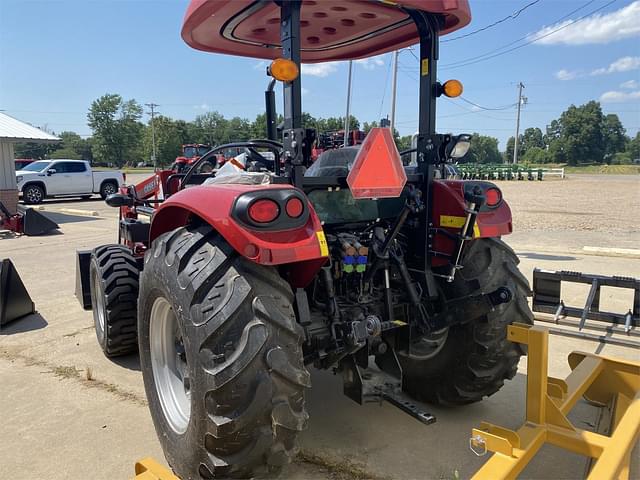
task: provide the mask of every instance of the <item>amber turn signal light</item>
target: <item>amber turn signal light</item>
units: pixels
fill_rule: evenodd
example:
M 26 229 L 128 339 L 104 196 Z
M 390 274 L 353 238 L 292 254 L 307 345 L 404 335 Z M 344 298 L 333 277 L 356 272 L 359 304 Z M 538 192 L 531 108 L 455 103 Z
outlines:
M 272 77 L 280 81 L 286 82 L 290 82 L 294 80 L 298 77 L 299 73 L 299 69 L 295 62 L 287 59 L 282 58 L 278 58 L 273 60 L 269 67 L 268 72 Z
M 445 82 L 442 86 L 442 91 L 446 97 L 454 98 L 460 96 L 463 92 L 463 86 L 461 82 L 457 80 L 453 79 Z

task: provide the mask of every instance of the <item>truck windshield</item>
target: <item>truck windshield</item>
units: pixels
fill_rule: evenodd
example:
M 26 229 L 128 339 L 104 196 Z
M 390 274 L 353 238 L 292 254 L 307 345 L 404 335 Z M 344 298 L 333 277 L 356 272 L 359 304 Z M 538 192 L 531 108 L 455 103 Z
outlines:
M 199 147 L 198 148 L 198 156 L 204 156 L 210 149 L 210 147 L 206 146 L 201 146 Z
M 52 163 L 49 161 L 36 161 L 22 168 L 20 171 L 28 171 L 39 172 L 44 170 Z
M 187 158 L 192 158 L 196 156 L 197 156 L 197 151 L 196 147 L 191 147 L 193 146 L 189 147 L 185 147 L 184 150 L 184 156 Z

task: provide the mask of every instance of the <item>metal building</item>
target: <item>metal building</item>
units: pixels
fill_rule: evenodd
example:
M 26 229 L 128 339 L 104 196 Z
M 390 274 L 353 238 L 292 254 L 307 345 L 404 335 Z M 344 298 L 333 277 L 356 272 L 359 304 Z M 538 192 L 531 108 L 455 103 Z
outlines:
M 12 213 L 17 213 L 18 193 L 16 181 L 14 158 L 14 143 L 28 142 L 35 143 L 51 143 L 60 142 L 59 138 L 3 113 L 0 112 L 0 200 L 8 209 Z

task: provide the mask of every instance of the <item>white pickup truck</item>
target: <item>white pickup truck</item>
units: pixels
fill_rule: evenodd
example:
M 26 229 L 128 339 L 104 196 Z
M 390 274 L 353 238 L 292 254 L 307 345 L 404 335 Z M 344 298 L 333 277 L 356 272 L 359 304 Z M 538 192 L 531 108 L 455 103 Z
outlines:
M 24 203 L 33 204 L 41 203 L 46 197 L 61 196 L 79 196 L 83 198 L 88 198 L 95 194 L 100 194 L 103 199 L 112 193 L 116 193 L 125 180 L 123 173 L 116 171 L 93 171 L 88 161 L 61 159 L 63 160 L 42 160 L 31 163 L 16 173 L 17 188 L 21 192 Z

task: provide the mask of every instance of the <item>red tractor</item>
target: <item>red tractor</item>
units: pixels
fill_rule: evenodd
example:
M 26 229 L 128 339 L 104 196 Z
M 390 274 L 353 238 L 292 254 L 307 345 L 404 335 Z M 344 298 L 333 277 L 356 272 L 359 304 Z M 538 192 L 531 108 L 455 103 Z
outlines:
M 186 171 L 196 162 L 212 148 L 208 145 L 204 144 L 186 144 L 182 146 L 182 155 L 177 157 L 175 161 L 171 166 L 170 169 L 178 173 L 182 173 Z
M 441 170 L 469 149 L 469 135 L 437 134 L 435 128 L 437 97 L 461 92 L 459 81 L 437 82 L 438 38 L 470 23 L 468 0 L 426 0 L 314 2 L 309 1 L 193 0 L 188 8 L 181 33 L 194 49 L 270 60 L 267 96 L 267 139 L 215 146 L 183 174 L 164 173 L 109 197 L 107 203 L 120 208 L 119 243 L 79 254 L 79 283 L 86 306 L 92 306 L 98 340 L 108 357 L 138 351 L 151 415 L 168 463 L 182 479 L 246 478 L 283 469 L 296 453 L 296 437 L 307 423 L 304 392 L 312 386 L 308 368 L 331 369 L 342 374 L 345 394 L 358 403 L 388 401 L 426 425 L 436 420 L 413 399 L 448 405 L 473 404 L 498 391 L 515 374 L 522 350 L 507 339 L 507 326 L 513 322 L 532 323 L 528 302 L 529 284 L 517 268 L 518 257 L 500 238 L 512 232 L 511 212 L 499 189 L 491 182 L 446 180 Z M 415 165 L 403 165 L 388 128 L 373 129 L 361 146 L 326 151 L 312 165 L 310 156 L 315 134 L 302 127 L 300 62 L 341 61 L 380 54 L 419 43 L 419 123 Z M 217 174 L 199 168 L 222 150 L 243 148 L 245 161 L 231 174 Z M 273 82 L 282 81 L 284 122 L 281 138 L 276 139 Z
M 347 141 L 347 145 L 345 145 L 344 138 L 344 130 L 340 130 L 336 131 L 330 131 L 319 134 L 317 137 L 314 148 L 312 150 L 312 160 L 315 161 L 322 152 L 332 149 L 341 148 L 345 146 L 353 146 L 362 144 L 366 137 L 366 133 L 360 130 L 351 130 L 348 135 Z

